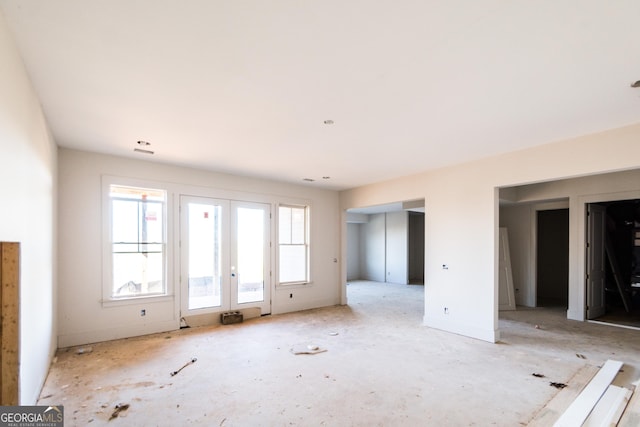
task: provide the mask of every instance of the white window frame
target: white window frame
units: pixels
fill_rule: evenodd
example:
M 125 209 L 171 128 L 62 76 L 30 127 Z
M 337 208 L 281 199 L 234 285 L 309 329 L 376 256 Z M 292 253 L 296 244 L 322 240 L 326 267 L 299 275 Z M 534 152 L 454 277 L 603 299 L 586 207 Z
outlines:
M 103 250 L 102 263 L 103 268 L 102 281 L 102 304 L 106 307 L 140 303 L 141 300 L 148 301 L 161 301 L 173 299 L 172 261 L 173 255 L 171 230 L 172 218 L 168 217 L 169 212 L 173 213 L 171 209 L 172 203 L 172 195 L 166 184 L 150 181 L 110 176 L 102 176 L 102 209 L 103 215 L 102 219 L 103 233 L 102 246 Z M 112 211 L 111 186 L 116 186 L 160 190 L 165 192 L 162 216 L 164 220 L 163 229 L 163 272 L 164 290 L 160 293 L 152 293 L 141 295 L 113 296 L 113 257 L 112 234 Z
M 277 285 L 285 287 L 287 286 L 306 285 L 311 283 L 311 244 L 310 240 L 311 230 L 311 206 L 307 203 L 303 204 L 293 203 L 278 203 L 276 212 L 277 216 L 276 226 L 277 228 L 276 234 L 277 238 L 277 268 L 278 276 Z M 280 279 L 280 262 L 281 246 L 284 244 L 280 242 L 280 207 L 297 208 L 303 208 L 305 211 L 305 228 L 304 232 L 305 238 L 305 280 L 300 281 L 282 282 Z

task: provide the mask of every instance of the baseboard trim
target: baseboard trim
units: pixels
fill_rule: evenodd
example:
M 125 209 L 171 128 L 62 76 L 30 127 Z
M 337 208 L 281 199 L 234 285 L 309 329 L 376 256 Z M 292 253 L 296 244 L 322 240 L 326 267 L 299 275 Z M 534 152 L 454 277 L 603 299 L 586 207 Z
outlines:
M 425 315 L 423 319 L 424 325 L 432 328 L 480 340 L 495 343 L 500 340 L 500 331 L 497 329 L 484 329 L 471 325 L 452 322 L 449 321 L 445 323 L 436 318 L 430 317 Z
M 124 326 L 101 330 L 96 330 L 70 334 L 58 335 L 58 348 L 63 348 L 100 342 L 133 337 L 176 330 L 180 328 L 180 321 L 177 319 L 163 322 L 156 322 L 148 324 L 132 326 Z

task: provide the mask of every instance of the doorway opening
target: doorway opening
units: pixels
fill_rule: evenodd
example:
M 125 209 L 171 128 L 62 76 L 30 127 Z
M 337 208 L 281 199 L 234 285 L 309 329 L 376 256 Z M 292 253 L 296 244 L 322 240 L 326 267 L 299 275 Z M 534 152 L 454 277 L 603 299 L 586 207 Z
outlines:
M 586 259 L 587 271 L 587 319 L 624 326 L 640 328 L 640 199 L 587 203 L 587 255 Z
M 569 257 L 569 209 L 556 209 L 552 210 L 537 210 L 536 289 L 536 307 L 568 307 Z
M 417 288 L 410 293 L 424 301 L 424 291 L 423 293 L 425 260 L 425 227 L 424 200 L 415 200 L 347 210 L 347 272 L 346 295 L 348 301 L 351 290 L 349 284 L 358 282 L 358 292 L 366 292 L 367 285 L 371 285 L 371 293 L 376 294 L 372 284 L 376 282 L 389 290 L 411 287 Z M 385 298 L 385 303 L 389 303 L 393 298 Z
M 425 216 L 424 212 L 419 212 L 409 211 L 408 233 L 408 283 L 413 284 L 424 285 L 425 253 Z

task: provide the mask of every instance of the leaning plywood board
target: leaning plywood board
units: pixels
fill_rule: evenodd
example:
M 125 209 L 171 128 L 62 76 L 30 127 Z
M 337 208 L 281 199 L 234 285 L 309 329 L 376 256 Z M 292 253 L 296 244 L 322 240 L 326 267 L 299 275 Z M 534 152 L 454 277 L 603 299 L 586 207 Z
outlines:
M 533 420 L 528 423 L 528 427 L 547 427 L 551 425 L 556 421 L 575 399 L 594 376 L 598 372 L 598 368 L 592 365 L 583 365 L 570 379 L 566 381 L 567 386 L 559 391 L 535 416 Z
M 616 426 L 627 404 L 632 393 L 629 389 L 612 385 L 610 385 L 604 394 L 600 399 L 584 423 L 582 427 L 605 427 Z
M 20 244 L 13 242 L 0 242 L 0 364 L 1 368 L 0 385 L 0 405 L 18 405 L 19 401 L 19 321 L 20 315 L 19 311 L 20 249 Z
M 516 310 L 514 287 L 509 245 L 508 232 L 507 228 L 501 227 L 499 230 L 499 311 Z
M 590 382 L 556 422 L 553 427 L 579 427 L 582 425 L 615 377 L 618 373 L 622 366 L 622 362 L 610 360 L 608 360 Z
M 635 427 L 640 426 L 640 391 L 638 385 L 636 385 L 635 391 L 627 406 L 627 407 L 620 420 L 617 427 Z

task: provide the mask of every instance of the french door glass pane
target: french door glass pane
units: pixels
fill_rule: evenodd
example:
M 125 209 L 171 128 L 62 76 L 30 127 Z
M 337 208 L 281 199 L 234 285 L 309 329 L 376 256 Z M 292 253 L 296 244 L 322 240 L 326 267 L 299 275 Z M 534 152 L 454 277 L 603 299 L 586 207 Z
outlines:
M 264 235 L 265 213 L 263 209 L 257 209 L 238 207 L 237 212 L 237 270 L 238 292 L 238 304 L 253 302 L 264 301 Z
M 221 306 L 221 207 L 209 204 L 188 203 L 188 207 L 189 223 L 188 221 L 189 235 L 188 240 L 189 244 L 188 253 L 189 265 L 188 278 L 189 287 L 188 291 L 188 309 L 195 309 Z

